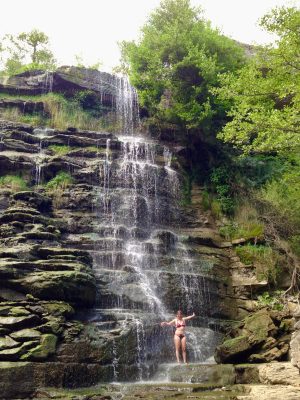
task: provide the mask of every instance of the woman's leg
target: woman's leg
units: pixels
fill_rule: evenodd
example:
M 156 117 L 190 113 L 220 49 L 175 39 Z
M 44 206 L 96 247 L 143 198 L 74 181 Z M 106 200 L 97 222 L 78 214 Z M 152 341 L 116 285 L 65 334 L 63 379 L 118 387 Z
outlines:
M 180 363 L 180 358 L 179 354 L 180 350 L 180 338 L 176 335 L 174 335 L 174 338 L 175 350 L 177 362 Z
M 182 352 L 183 362 L 186 363 L 187 363 L 186 354 L 186 337 L 183 337 L 181 340 L 181 344 Z

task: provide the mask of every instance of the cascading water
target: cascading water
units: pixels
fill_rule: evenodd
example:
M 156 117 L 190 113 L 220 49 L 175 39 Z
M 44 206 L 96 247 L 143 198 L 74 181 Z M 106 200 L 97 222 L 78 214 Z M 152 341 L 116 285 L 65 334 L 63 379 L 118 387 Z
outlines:
M 117 134 L 121 150 L 114 155 L 110 149 L 110 141 L 108 140 L 104 159 L 99 160 L 99 187 L 97 193 L 98 220 L 96 226 L 98 240 L 94 249 L 94 268 L 98 283 L 99 297 L 96 312 L 101 320 L 104 314 L 115 320 L 122 330 L 128 333 L 126 346 L 121 345 L 121 340 L 112 339 L 112 364 L 114 381 L 119 379 L 122 359 L 127 355 L 131 362 L 135 362 L 136 371 L 135 378 L 140 379 L 146 377 L 151 365 L 173 357 L 172 340 L 168 330 L 163 332 L 159 325 L 160 321 L 173 318 L 174 311 L 180 307 L 187 313 L 194 311 L 198 314 L 202 312 L 202 325 L 210 305 L 210 288 L 200 262 L 196 261 L 177 233 L 180 226 L 179 215 L 179 206 L 180 180 L 178 174 L 172 167 L 172 152 L 166 147 L 136 132 L 138 124 L 136 91 L 129 85 L 128 79 L 116 78 L 117 91 L 116 108 L 121 131 Z M 217 339 L 213 331 L 196 323 L 188 335 L 188 340 L 191 346 L 190 359 L 202 362 L 211 355 Z M 135 352 L 135 357 L 131 358 L 131 352 Z
M 43 144 L 46 139 L 54 132 L 54 130 L 49 128 L 37 128 L 33 130 L 33 135 L 39 139 L 39 143 L 38 152 L 35 157 L 35 185 L 38 186 L 40 185 L 42 176 L 42 171 L 43 165 L 45 161 L 46 155 L 44 151 Z

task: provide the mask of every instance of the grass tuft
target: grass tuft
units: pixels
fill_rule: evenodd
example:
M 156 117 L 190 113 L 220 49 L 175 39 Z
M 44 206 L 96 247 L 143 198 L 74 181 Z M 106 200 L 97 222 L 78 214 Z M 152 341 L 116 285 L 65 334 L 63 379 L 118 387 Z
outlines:
M 5 175 L 7 176 L 0 177 L 0 187 L 3 188 L 8 188 L 13 190 L 14 191 L 20 191 L 28 189 L 27 184 L 23 178 L 19 176 L 13 175 Z

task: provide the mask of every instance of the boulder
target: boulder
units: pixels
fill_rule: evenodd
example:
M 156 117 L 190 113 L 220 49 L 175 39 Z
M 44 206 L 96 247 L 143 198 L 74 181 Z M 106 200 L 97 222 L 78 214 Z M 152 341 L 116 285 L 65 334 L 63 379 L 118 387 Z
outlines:
M 215 353 L 215 358 L 218 363 L 225 363 L 236 362 L 241 363 L 246 362 L 255 362 L 257 363 L 283 359 L 287 354 L 289 349 L 290 331 L 285 329 L 285 324 L 281 325 L 273 316 L 273 310 L 262 309 L 249 315 L 235 327 L 231 329 L 230 334 L 234 337 L 225 340 L 222 344 L 217 347 Z M 276 326 L 277 323 L 281 326 Z M 285 317 L 283 313 L 282 318 Z

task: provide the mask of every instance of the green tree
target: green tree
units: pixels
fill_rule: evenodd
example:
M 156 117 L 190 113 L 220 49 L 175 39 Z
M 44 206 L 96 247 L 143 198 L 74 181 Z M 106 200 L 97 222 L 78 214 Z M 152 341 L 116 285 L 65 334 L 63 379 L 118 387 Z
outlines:
M 232 143 L 247 153 L 252 152 L 260 153 L 275 152 L 284 153 L 298 149 L 300 142 L 300 115 L 299 111 L 300 103 L 300 11 L 295 8 L 287 8 L 283 7 L 275 9 L 261 19 L 261 25 L 269 32 L 276 34 L 278 38 L 273 46 L 262 47 L 248 65 L 236 73 L 230 73 L 219 77 L 223 87 L 218 91 L 220 100 L 232 102 L 232 108 L 228 114 L 231 120 L 225 127 L 219 136 L 223 140 Z
M 48 48 L 49 42 L 48 36 L 44 33 L 35 29 L 30 32 L 23 32 L 16 36 L 9 34 L 5 35 L 2 41 L 2 48 L 5 55 L 4 60 L 4 64 L 5 72 L 11 75 L 27 69 L 53 69 L 55 66 L 55 60 L 53 54 Z
M 189 0 L 163 0 L 158 8 L 153 12 L 148 21 L 141 31 L 141 39 L 137 42 L 121 42 L 123 67 L 129 74 L 132 84 L 137 88 L 141 104 L 147 108 L 150 114 L 165 121 L 179 124 L 188 128 L 197 128 L 201 127 L 202 131 L 211 132 L 212 126 L 216 129 L 224 122 L 226 105 L 211 94 L 211 89 L 218 84 L 217 76 L 227 71 L 236 70 L 244 63 L 244 50 L 232 40 L 220 34 L 218 30 L 212 28 L 209 22 L 203 19 L 200 9 L 192 7 Z

